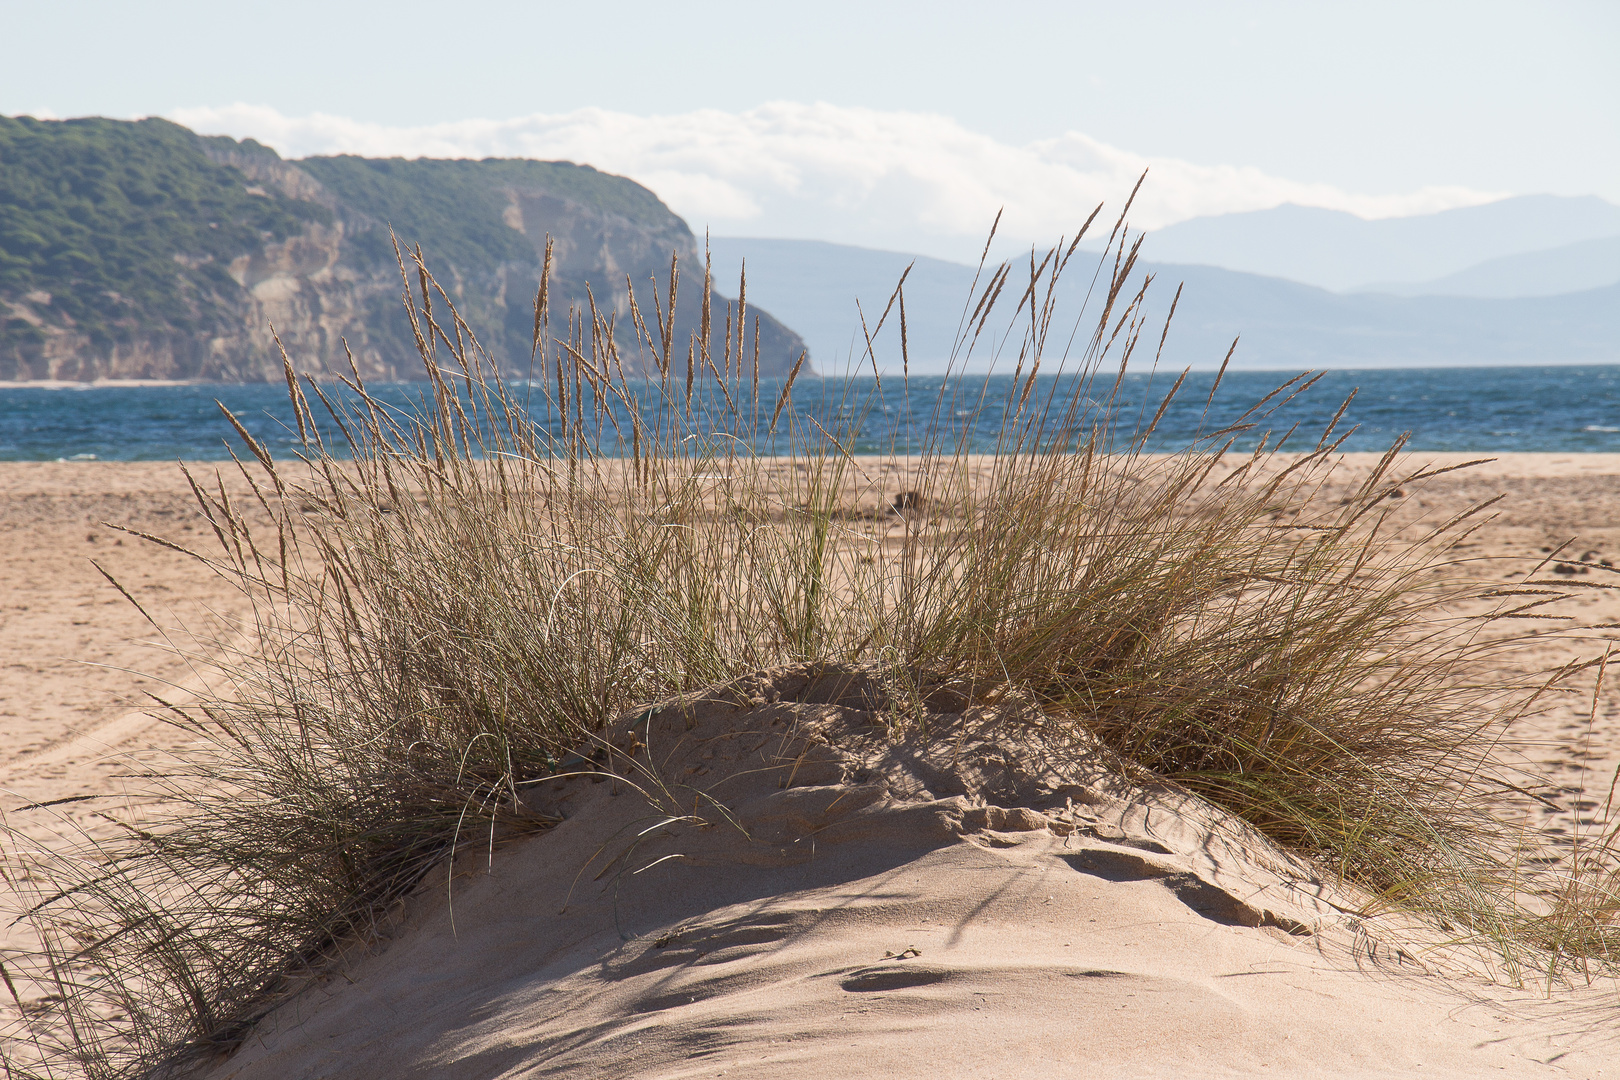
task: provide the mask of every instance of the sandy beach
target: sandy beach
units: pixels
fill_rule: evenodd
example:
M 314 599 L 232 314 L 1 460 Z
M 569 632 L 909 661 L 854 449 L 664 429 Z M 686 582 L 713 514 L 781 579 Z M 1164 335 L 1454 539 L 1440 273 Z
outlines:
M 109 528 L 109 524 L 148 533 L 209 555 L 217 544 L 176 463 L 70 462 L 66 463 L 0 463 L 0 571 L 6 584 L 0 606 L 0 761 L 8 786 L 34 794 L 49 789 L 53 797 L 80 793 L 95 775 L 78 772 L 109 746 L 132 745 L 158 728 L 128 716 L 150 704 L 143 696 L 195 677 L 182 658 L 163 646 L 161 633 L 97 570 L 97 564 L 118 580 L 182 649 L 196 646 L 186 632 L 227 634 L 246 604 L 234 587 L 191 558 Z M 1428 481 L 1405 510 L 1438 521 L 1475 501 L 1505 494 L 1490 525 L 1472 538 L 1471 556 L 1540 558 L 1546 549 L 1573 540 L 1565 555 L 1620 563 L 1620 454 L 1516 454 Z M 1599 771 L 1613 756 L 1605 739 L 1620 737 L 1600 724 L 1588 749 L 1583 724 L 1578 745 L 1552 732 L 1538 732 L 1531 742 L 1545 742 L 1547 763 L 1566 772 Z M 232 490 L 246 491 L 233 466 L 202 463 L 191 466 L 196 479 L 213 484 L 222 475 Z M 1587 600 L 1592 622 L 1620 622 L 1620 598 L 1601 592 Z M 1375 464 L 1376 454 L 1349 454 L 1337 474 L 1348 484 Z M 1530 667 L 1570 651 L 1563 640 L 1553 640 L 1524 657 Z M 1446 467 L 1487 455 L 1413 454 L 1410 460 Z M 51 765 L 34 760 L 49 750 Z M 1620 721 L 1619 694 L 1612 714 Z
M 0 570 L 5 583 L 0 615 L 0 763 L 8 789 L 30 798 L 81 794 L 102 783 L 105 751 L 150 741 L 158 724 L 140 717 L 150 694 L 166 696 L 196 677 L 180 651 L 199 648 L 192 635 L 227 638 L 245 606 L 239 592 L 192 558 L 120 531 L 117 527 L 155 535 L 205 552 L 216 543 L 177 464 L 73 462 L 0 464 Z M 212 480 L 214 465 L 194 466 L 198 480 Z M 103 569 L 139 603 L 140 610 L 109 581 Z
M 780 855 L 715 837 L 654 837 L 641 861 L 678 854 L 655 873 L 558 885 L 554 868 L 587 857 L 644 816 L 604 785 L 544 796 L 573 806 L 565 826 L 501 851 L 488 872 L 468 870 L 412 898 L 387 926 L 388 947 L 359 948 L 340 973 L 272 1014 L 250 1045 L 217 1068 L 218 1078 L 349 1076 L 1237 1076 L 1596 1076 L 1620 1074 L 1620 989 L 1602 984 L 1548 1001 L 1546 988 L 1505 989 L 1443 963 L 1390 960 L 1400 934 L 1339 919 L 1330 894 L 1302 894 L 1256 844 L 1210 845 L 1218 831 L 1164 791 L 1137 798 L 1096 777 L 1047 779 L 1094 795 L 1060 809 L 975 813 L 943 781 L 862 757 L 852 748 L 817 788 L 762 789 L 741 800 Z M 118 525 L 208 552 L 217 542 L 174 463 L 0 464 L 0 783 L 6 806 L 117 789 L 124 753 L 169 744 L 171 728 L 143 714 L 147 694 L 184 694 L 197 676 L 182 654 L 230 636 L 246 601 L 196 560 L 108 527 Z M 1504 581 L 1522 575 L 1560 545 L 1581 581 L 1603 581 L 1607 562 L 1620 563 L 1620 455 L 1520 454 L 1430 480 L 1402 495 L 1401 515 L 1438 523 L 1472 502 L 1502 494 L 1494 519 L 1463 550 Z M 1557 780 L 1565 799 L 1533 813 L 1552 845 L 1602 830 L 1601 805 L 1620 756 L 1620 680 L 1610 679 L 1588 724 L 1591 701 L 1569 701 L 1511 736 L 1518 750 Z M 777 760 L 796 751 L 784 742 L 717 756 L 740 704 L 673 731 L 667 762 L 690 773 L 743 774 L 749 752 Z M 855 789 L 854 765 L 915 787 L 914 806 L 805 805 L 784 817 L 777 795 Z M 1620 631 L 1600 628 L 1573 641 L 1550 630 L 1520 657 L 1526 669 L 1602 650 Z M 842 693 L 783 683 L 757 699 L 788 717 L 811 701 L 840 705 Z M 1620 623 L 1620 597 L 1594 589 L 1579 614 L 1590 623 Z M 1344 482 L 1372 467 L 1372 455 L 1346 455 Z M 1461 463 L 1467 455 L 1416 455 L 1412 462 Z

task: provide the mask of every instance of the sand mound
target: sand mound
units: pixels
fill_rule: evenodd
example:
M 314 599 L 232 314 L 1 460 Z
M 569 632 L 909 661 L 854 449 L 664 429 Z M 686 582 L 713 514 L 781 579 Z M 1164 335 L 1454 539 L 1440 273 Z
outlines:
M 898 693 L 859 669 L 773 671 L 631 717 L 586 756 L 605 774 L 547 781 L 529 792 L 528 805 L 560 822 L 543 834 L 457 858 L 386 919 L 381 941 L 355 944 L 339 966 L 273 1011 L 211 1076 L 247 1080 L 312 1077 L 888 1077 L 1597 1075 L 1613 1051 L 1534 1019 L 1534 995 L 1465 996 L 1419 949 L 1343 912 L 1355 902 L 1213 807 L 1173 791 L 1127 788 L 1076 738 L 1014 703 L 974 704 L 970 688 L 932 688 L 910 736 L 894 737 L 881 711 Z

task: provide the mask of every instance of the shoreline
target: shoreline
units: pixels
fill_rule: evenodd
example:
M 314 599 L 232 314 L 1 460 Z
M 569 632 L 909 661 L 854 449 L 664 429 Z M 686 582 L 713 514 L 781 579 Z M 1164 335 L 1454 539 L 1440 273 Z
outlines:
M 0 381 L 0 391 L 27 389 L 89 389 L 112 388 L 158 388 L 203 385 L 257 385 L 242 383 L 218 383 L 211 380 L 125 379 L 99 379 L 91 381 L 50 380 Z
M 1513 479 L 1620 476 L 1620 451 L 1547 451 L 1477 452 L 1408 450 L 1400 454 L 1396 461 L 1452 470 L 1458 475 L 1477 480 L 1492 478 Z M 0 470 L 17 472 L 61 467 L 79 470 L 73 475 L 84 476 L 86 467 L 132 470 L 175 467 L 179 464 L 204 468 L 230 465 L 230 458 L 165 457 L 145 459 L 49 458 L 14 460 L 0 459 Z M 1338 467 L 1352 470 L 1371 469 L 1384 457 L 1383 452 L 1357 451 L 1334 455 Z M 911 463 L 919 460 L 917 455 L 850 454 L 856 462 L 879 463 L 884 462 Z M 1234 450 L 1225 457 L 1230 467 L 1246 459 L 1248 455 Z M 991 454 L 969 454 L 969 460 L 984 461 L 996 456 Z M 1291 453 L 1280 454 L 1275 460 L 1294 460 L 1303 455 Z M 2 485 L 15 492 L 15 480 Z M 276 459 L 291 464 L 293 457 Z M 1146 457 L 1171 457 L 1157 454 Z

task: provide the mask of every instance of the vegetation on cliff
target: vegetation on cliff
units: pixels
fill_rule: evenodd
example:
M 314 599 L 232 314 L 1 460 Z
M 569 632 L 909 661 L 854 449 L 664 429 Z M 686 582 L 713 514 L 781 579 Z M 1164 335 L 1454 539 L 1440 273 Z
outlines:
M 503 189 L 543 190 L 653 228 L 666 228 L 674 215 L 651 191 L 627 179 L 569 163 L 519 159 L 445 160 L 370 159 L 351 155 L 304 158 L 298 166 L 314 177 L 348 209 L 394 229 L 405 242 L 430 245 L 437 262 L 487 272 L 505 261 L 523 262 L 534 259 L 533 245 L 504 219 L 510 202 Z M 350 258 L 394 265 L 395 257 L 385 229 L 363 231 Z
M 205 332 L 218 324 L 223 299 L 241 291 L 226 269 L 231 260 L 269 240 L 284 240 L 314 221 L 330 221 L 328 209 L 245 184 L 240 172 L 210 161 L 193 132 L 165 120 L 152 118 L 132 123 L 94 117 L 58 122 L 0 117 L 0 299 L 48 293 L 33 304 L 49 322 L 65 317 L 98 346 L 140 330 L 160 327 Z M 41 328 L 15 315 L 4 322 L 3 335 L 42 340 Z

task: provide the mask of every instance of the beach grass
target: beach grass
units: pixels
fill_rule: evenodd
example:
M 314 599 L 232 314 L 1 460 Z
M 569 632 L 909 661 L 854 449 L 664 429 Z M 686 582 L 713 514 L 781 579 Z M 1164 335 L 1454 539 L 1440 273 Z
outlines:
M 708 312 L 691 341 L 672 340 L 681 285 L 672 272 L 654 312 L 550 311 L 543 280 L 535 304 L 533 373 L 517 382 L 494 370 L 419 251 L 400 258 L 408 318 L 431 389 L 410 414 L 384 405 L 354 373 L 341 389 L 285 371 L 305 454 L 275 461 L 234 418 L 251 508 L 219 478 L 192 478 L 217 546 L 195 556 L 254 601 L 247 640 L 198 657 L 213 673 L 201 698 L 162 703 L 190 742 L 143 778 L 159 810 L 70 855 L 11 848 L 8 873 L 29 888 L 46 956 L 28 978 L 50 992 L 15 1031 L 46 1065 L 14 1058 L 14 1076 L 67 1066 L 97 1078 L 177 1074 L 220 1055 L 342 949 L 375 941 L 381 916 L 409 892 L 552 822 L 525 806 L 526 784 L 597 767 L 592 741 L 611 721 L 647 704 L 778 664 L 869 663 L 918 691 L 946 688 L 973 702 L 1019 701 L 1095 741 L 1126 775 L 1183 785 L 1361 891 L 1372 909 L 1405 908 L 1492 945 L 1514 970 L 1553 974 L 1614 960 L 1617 902 L 1609 839 L 1557 881 L 1524 870 L 1525 836 L 1492 809 L 1526 791 L 1497 753 L 1507 726 L 1597 673 L 1598 657 L 1522 679 L 1499 674 L 1528 621 L 1552 614 L 1569 589 L 1539 576 L 1506 588 L 1454 553 L 1489 506 L 1416 530 L 1396 525 L 1394 496 L 1435 474 L 1404 470 L 1400 443 L 1353 485 L 1338 480 L 1339 418 L 1321 432 L 1265 434 L 1250 453 L 1232 449 L 1314 380 L 1304 375 L 1225 421 L 1173 453 L 1149 452 L 1178 380 L 1134 414 L 1119 408 L 1126 364 L 1150 364 L 1167 328 L 1145 324 L 1123 215 L 1090 289 L 1088 337 L 1053 331 L 1059 283 L 1072 273 L 1078 236 L 1016 268 L 985 266 L 965 309 L 952 378 L 929 414 L 900 418 L 886 454 L 850 452 L 874 401 L 861 379 L 758 381 L 747 309 Z M 1003 419 L 995 453 L 975 453 L 956 415 L 990 410 Z M 902 324 L 901 375 L 906 379 L 903 283 L 877 320 Z M 961 374 L 988 354 L 1013 387 Z M 890 729 L 915 739 L 917 716 L 896 704 Z M 807 394 L 832 395 L 837 408 L 801 409 Z

